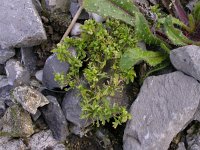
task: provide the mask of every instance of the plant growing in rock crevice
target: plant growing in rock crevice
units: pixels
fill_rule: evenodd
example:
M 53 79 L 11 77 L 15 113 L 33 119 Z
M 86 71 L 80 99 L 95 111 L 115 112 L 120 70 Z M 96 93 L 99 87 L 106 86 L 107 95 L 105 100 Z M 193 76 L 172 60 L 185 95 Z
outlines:
M 134 30 L 131 26 L 116 20 L 108 19 L 104 25 L 88 19 L 82 27 L 82 31 L 81 38 L 66 38 L 63 43 L 59 44 L 57 48 L 52 51 L 56 53 L 59 60 L 68 62 L 70 65 L 70 71 L 66 74 L 56 74 L 55 80 L 59 82 L 62 88 L 68 85 L 72 88 L 76 88 L 80 91 L 80 95 L 82 98 L 81 104 L 82 110 L 82 118 L 91 119 L 96 122 L 98 126 L 102 123 L 104 125 L 106 121 L 109 122 L 110 118 L 114 118 L 113 127 L 117 128 L 117 125 L 127 121 L 131 116 L 127 111 L 125 106 L 120 106 L 107 97 L 112 97 L 117 93 L 122 93 L 124 86 L 129 83 L 134 81 L 136 74 L 132 66 L 133 65 L 144 60 L 150 65 L 155 66 L 167 58 L 159 52 L 148 51 L 144 51 L 137 47 L 138 38 L 135 34 Z M 131 50 L 130 54 L 133 59 L 127 66 L 127 58 L 125 53 Z M 68 49 L 73 46 L 76 50 L 76 55 L 73 55 Z M 82 78 L 84 78 L 84 83 L 82 82 Z
M 200 39 L 199 35 L 200 29 L 200 18 L 199 20 L 200 12 L 200 2 L 197 3 L 192 13 L 187 16 L 179 0 L 168 1 L 162 0 L 162 2 L 165 6 L 169 6 L 169 9 L 172 5 L 175 13 L 179 19 L 176 18 L 159 11 L 157 6 L 154 7 L 154 11 L 153 13 L 156 17 L 153 23 L 148 22 L 145 17 L 131 0 L 84 0 L 83 5 L 86 10 L 96 13 L 105 17 L 110 17 L 114 18 L 119 19 L 134 27 L 137 37 L 141 40 L 150 45 L 157 45 L 169 55 L 171 45 L 175 45 L 178 46 L 194 44 L 200 46 Z M 131 64 L 131 60 L 133 56 L 131 53 L 130 48 L 125 54 L 128 62 L 129 59 L 129 68 L 135 64 Z M 167 63 L 163 63 L 163 65 L 156 66 L 155 70 L 158 70 L 158 68 L 162 68 L 167 66 L 168 62 Z M 151 31 L 153 27 L 154 32 Z M 150 27 L 150 23 L 152 26 L 152 28 Z M 174 11 L 169 11 L 172 12 Z

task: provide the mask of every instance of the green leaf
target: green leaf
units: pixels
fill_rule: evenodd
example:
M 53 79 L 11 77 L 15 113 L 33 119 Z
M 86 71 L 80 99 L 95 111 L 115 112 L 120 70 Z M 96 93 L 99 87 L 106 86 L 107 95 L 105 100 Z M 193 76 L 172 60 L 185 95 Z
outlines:
M 200 2 L 197 2 L 192 12 L 192 14 L 197 24 L 198 22 L 199 24 L 200 18 Z
M 138 13 L 136 13 L 135 16 L 135 31 L 137 36 L 142 40 L 144 40 L 145 43 L 150 44 L 158 45 L 163 42 L 155 36 L 151 31 L 147 21 L 143 15 L 144 14 Z
M 171 17 L 170 16 L 166 18 L 165 21 L 164 26 L 166 34 L 170 40 L 171 40 L 173 44 L 182 46 L 194 43 L 184 35 L 181 30 L 178 29 L 174 27 Z
M 151 66 L 155 66 L 159 64 L 163 61 L 168 57 L 167 55 L 160 52 L 149 51 L 145 51 L 139 48 L 135 48 L 131 49 L 128 49 L 123 55 L 120 61 L 120 66 L 121 70 L 127 70 L 129 69 L 136 64 L 142 61 L 148 62 L 147 63 Z
M 83 2 L 83 6 L 87 11 L 96 13 L 104 17 L 110 17 L 121 20 L 133 26 L 134 26 L 134 13 L 139 11 L 137 7 L 133 4 L 133 1 L 129 0 L 84 0 Z

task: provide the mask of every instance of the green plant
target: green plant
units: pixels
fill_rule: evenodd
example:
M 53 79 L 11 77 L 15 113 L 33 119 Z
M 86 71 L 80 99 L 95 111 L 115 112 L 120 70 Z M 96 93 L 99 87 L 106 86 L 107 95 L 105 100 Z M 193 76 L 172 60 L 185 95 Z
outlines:
M 194 9 L 191 14 L 187 15 L 182 6 L 180 0 L 167 1 L 169 0 L 162 0 L 162 2 L 172 15 L 168 15 L 160 10 L 158 6 L 151 7 L 151 13 L 156 14 L 156 19 L 152 23 L 152 19 L 148 22 L 144 15 L 141 13 L 134 3 L 130 0 L 84 0 L 83 5 L 85 9 L 89 11 L 94 12 L 105 17 L 111 17 L 116 19 L 120 19 L 120 20 L 129 24 L 135 28 L 136 36 L 147 44 L 152 45 L 156 45 L 165 52 L 164 55 L 168 55 L 170 52 L 171 45 L 179 46 L 186 45 L 194 44 L 195 45 L 200 46 L 200 6 L 200 2 L 197 2 Z M 124 54 L 127 60 L 126 63 L 130 67 L 134 64 L 133 55 L 129 55 L 130 50 Z M 166 61 L 161 67 L 159 64 L 159 67 L 155 66 L 156 67 L 149 72 L 156 70 L 156 71 L 160 68 L 166 67 L 169 63 Z M 177 15 L 179 19 L 172 16 Z M 152 27 L 154 32 L 151 31 Z M 112 11 L 109 10 L 112 8 Z
M 124 86 L 129 83 L 134 81 L 136 74 L 132 66 L 144 60 L 151 65 L 156 65 L 162 62 L 165 58 L 160 52 L 144 51 L 137 47 L 138 39 L 132 27 L 118 20 L 108 19 L 104 25 L 88 19 L 82 27 L 82 31 L 81 38 L 66 38 L 63 43 L 59 44 L 57 48 L 52 51 L 56 53 L 59 60 L 68 62 L 70 65 L 70 71 L 66 74 L 55 74 L 55 80 L 59 82 L 62 88 L 68 85 L 72 88 L 78 89 L 82 98 L 81 104 L 82 112 L 82 118 L 90 119 L 97 123 L 98 127 L 100 124 L 104 125 L 106 121 L 109 122 L 110 118 L 114 118 L 113 127 L 116 128 L 120 124 L 131 118 L 125 107 L 113 102 L 112 98 L 117 92 L 122 94 Z M 129 66 L 125 66 L 126 60 L 125 56 L 129 53 L 134 59 Z M 73 55 L 68 49 L 73 46 L 76 50 L 76 55 Z

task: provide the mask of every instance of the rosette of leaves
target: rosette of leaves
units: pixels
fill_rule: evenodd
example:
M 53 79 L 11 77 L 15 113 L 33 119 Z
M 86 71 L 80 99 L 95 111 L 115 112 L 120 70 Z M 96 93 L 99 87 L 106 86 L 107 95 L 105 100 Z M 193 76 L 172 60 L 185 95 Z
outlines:
M 55 80 L 60 83 L 61 87 L 68 85 L 72 88 L 78 89 L 82 98 L 81 104 L 82 112 L 82 118 L 93 120 L 99 126 L 100 124 L 104 125 L 105 123 L 110 121 L 111 118 L 114 118 L 113 125 L 114 128 L 130 119 L 131 117 L 124 106 L 121 106 L 111 101 L 113 100 L 107 98 L 114 96 L 116 92 L 122 92 L 126 84 L 133 82 L 136 75 L 133 66 L 142 61 L 146 61 L 150 65 L 154 66 L 161 63 L 166 57 L 159 52 L 145 51 L 137 47 L 138 38 L 135 33 L 135 29 L 129 25 L 118 20 L 108 19 L 105 24 L 95 22 L 94 20 L 87 20 L 82 27 L 81 38 L 66 38 L 62 44 L 58 44 L 57 48 L 52 51 L 56 53 L 59 60 L 68 62 L 70 65 L 70 71 L 66 74 L 55 74 Z M 76 50 L 76 55 L 73 55 L 68 49 L 73 46 Z M 127 55 L 131 55 L 132 61 L 127 63 Z M 84 82 L 81 81 L 84 77 Z

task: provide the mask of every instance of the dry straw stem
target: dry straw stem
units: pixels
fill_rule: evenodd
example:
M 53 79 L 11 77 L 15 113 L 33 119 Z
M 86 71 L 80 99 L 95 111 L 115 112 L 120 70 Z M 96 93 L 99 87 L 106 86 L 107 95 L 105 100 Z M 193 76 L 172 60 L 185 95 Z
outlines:
M 83 5 L 80 5 L 79 9 L 78 10 L 71 23 L 63 36 L 60 42 L 61 44 L 63 42 L 64 38 L 68 36 L 73 27 L 81 13 L 83 9 Z

